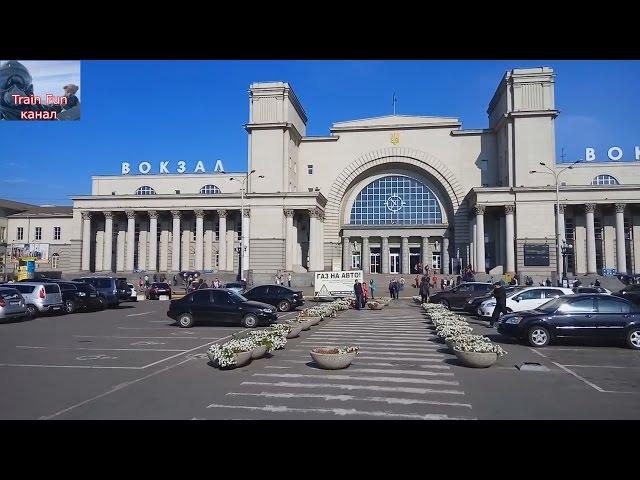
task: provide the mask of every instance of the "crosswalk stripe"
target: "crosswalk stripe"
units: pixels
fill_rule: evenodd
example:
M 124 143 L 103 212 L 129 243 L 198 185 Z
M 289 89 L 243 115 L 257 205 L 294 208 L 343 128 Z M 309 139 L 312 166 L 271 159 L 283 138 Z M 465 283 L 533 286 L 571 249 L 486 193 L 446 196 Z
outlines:
M 391 387 L 376 385 L 333 384 L 325 383 L 310 383 L 286 382 L 282 381 L 276 382 L 263 382 L 243 381 L 241 385 L 254 385 L 278 387 L 289 388 L 329 388 L 347 390 L 356 390 L 381 391 L 403 393 L 411 393 L 423 395 L 428 394 L 442 394 L 465 395 L 464 391 L 447 389 L 443 390 L 429 388 L 411 387 L 405 387 L 395 386 Z
M 351 371 L 359 373 L 381 373 L 386 374 L 407 375 L 430 376 L 452 376 L 455 374 L 448 372 L 434 372 L 426 371 L 408 370 L 386 369 L 360 368 L 349 369 Z
M 383 362 L 364 362 L 358 361 L 353 365 L 362 366 L 373 366 L 402 367 L 407 366 L 403 364 Z M 433 369 L 451 369 L 448 365 L 425 365 L 412 364 L 411 366 L 416 368 Z M 311 360 L 304 360 L 284 359 L 283 361 L 295 363 L 307 364 Z M 438 359 L 425 359 L 421 361 L 441 361 Z
M 279 374 L 273 373 L 254 373 L 253 376 L 259 376 L 285 378 L 306 378 L 315 379 L 348 380 L 358 380 L 374 382 L 405 383 L 427 384 L 448 385 L 456 386 L 460 384 L 457 381 L 437 380 L 414 378 L 389 377 L 383 376 L 377 376 L 367 377 L 355 376 L 347 374 L 336 374 L 332 375 L 318 374 L 303 374 L 285 373 Z

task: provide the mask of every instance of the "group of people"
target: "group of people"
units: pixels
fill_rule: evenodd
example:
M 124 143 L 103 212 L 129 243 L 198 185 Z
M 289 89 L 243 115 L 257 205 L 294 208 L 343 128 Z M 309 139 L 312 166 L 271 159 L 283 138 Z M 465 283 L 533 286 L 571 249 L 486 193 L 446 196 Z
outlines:
M 403 277 L 399 278 L 401 279 L 392 278 L 389 283 L 388 290 L 389 288 L 390 297 L 397 300 L 399 297 L 399 292 L 404 289 L 405 281 Z
M 374 299 L 375 297 L 376 284 L 374 280 L 370 279 L 369 283 L 365 282 L 361 282 L 356 279 L 354 285 L 355 303 L 354 308 L 357 310 L 364 308 L 369 298 Z
M 139 277 L 138 285 L 139 287 L 139 291 L 146 291 L 150 287 L 151 283 L 149 276 L 145 275 L 143 280 L 143 277 Z M 162 282 L 162 283 L 166 281 L 166 275 L 162 274 L 158 276 L 158 274 L 153 274 L 153 283 Z M 174 277 L 175 280 L 175 274 Z
M 275 275 L 275 284 L 278 285 L 284 285 L 283 276 L 279 273 Z M 292 277 L 291 273 L 288 273 L 287 278 L 287 286 L 291 288 Z

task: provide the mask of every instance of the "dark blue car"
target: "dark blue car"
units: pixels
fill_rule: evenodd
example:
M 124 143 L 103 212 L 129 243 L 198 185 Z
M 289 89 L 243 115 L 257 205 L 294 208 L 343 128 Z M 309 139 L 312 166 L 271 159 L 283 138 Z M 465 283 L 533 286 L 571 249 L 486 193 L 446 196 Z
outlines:
M 556 339 L 565 338 L 578 339 L 582 338 L 601 339 L 608 339 L 612 341 L 624 341 L 629 348 L 640 350 L 640 310 L 627 300 L 604 294 L 577 294 L 557 298 L 548 302 L 534 310 L 507 314 L 501 317 L 498 327 L 498 333 L 521 340 L 526 340 L 532 347 L 544 347 Z

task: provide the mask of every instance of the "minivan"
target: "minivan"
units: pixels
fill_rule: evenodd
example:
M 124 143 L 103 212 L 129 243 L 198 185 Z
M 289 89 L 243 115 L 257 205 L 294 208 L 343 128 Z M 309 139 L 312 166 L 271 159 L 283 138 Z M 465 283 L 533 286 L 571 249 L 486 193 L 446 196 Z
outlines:
M 20 292 L 25 302 L 27 317 L 35 317 L 37 314 L 51 312 L 64 313 L 61 291 L 59 285 L 55 283 L 27 282 L 12 283 L 10 288 L 14 288 Z
M 128 289 L 126 282 L 121 281 L 114 277 L 83 277 L 73 279 L 73 281 L 88 283 L 92 285 L 105 300 L 108 307 L 115 308 L 119 306 L 120 302 L 130 295 Z

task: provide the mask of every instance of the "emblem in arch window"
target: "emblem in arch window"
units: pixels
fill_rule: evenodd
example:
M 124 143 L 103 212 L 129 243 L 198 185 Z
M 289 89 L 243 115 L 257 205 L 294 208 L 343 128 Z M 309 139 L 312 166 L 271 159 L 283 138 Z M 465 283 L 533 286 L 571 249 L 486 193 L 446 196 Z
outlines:
M 385 204 L 389 210 L 393 212 L 397 212 L 402 209 L 405 203 L 402 198 L 397 195 L 392 195 L 387 198 Z

